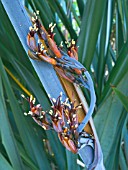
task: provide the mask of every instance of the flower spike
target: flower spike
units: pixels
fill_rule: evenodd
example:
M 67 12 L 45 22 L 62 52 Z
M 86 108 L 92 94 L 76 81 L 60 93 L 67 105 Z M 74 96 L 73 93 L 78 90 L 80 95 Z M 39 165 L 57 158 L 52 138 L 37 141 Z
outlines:
M 58 134 L 59 138 L 63 144 L 68 149 L 70 145 L 70 150 L 74 151 L 75 152 L 74 146 L 77 146 L 75 142 L 79 140 L 75 137 L 75 140 L 73 140 L 70 135 L 70 131 L 75 135 L 73 136 L 78 136 L 76 134 L 84 133 L 83 132 L 83 130 L 93 113 L 96 101 L 96 98 L 94 89 L 93 82 L 89 73 L 86 69 L 78 60 L 78 55 L 77 53 L 78 49 L 76 45 L 76 43 L 73 39 L 69 42 L 66 42 L 68 46 L 68 48 L 67 53 L 63 52 L 61 47 L 59 48 L 54 40 L 54 35 L 53 30 L 56 24 L 53 25 L 52 22 L 49 26 L 49 28 L 47 31 L 43 26 L 38 18 L 37 14 L 39 14 L 37 11 L 32 18 L 32 22 L 33 26 L 32 26 L 28 29 L 30 30 L 27 36 L 27 43 L 30 49 L 28 52 L 29 56 L 33 59 L 41 61 L 45 61 L 53 65 L 58 74 L 72 83 L 75 83 L 86 88 L 90 91 L 91 100 L 89 109 L 87 114 L 83 121 L 82 121 L 79 126 L 78 122 L 77 117 L 73 111 L 77 112 L 76 111 L 81 106 L 77 106 L 75 109 L 73 104 L 68 102 L 63 103 L 65 102 L 60 101 L 61 97 L 59 96 L 56 100 L 52 98 L 53 107 L 52 105 L 53 113 L 50 111 L 49 115 L 51 116 L 51 124 L 47 124 L 49 126 L 53 125 L 52 126 Z M 46 122 L 47 122 L 48 123 L 46 118 L 44 119 L 43 118 L 38 120 L 39 116 L 38 114 L 41 114 L 41 108 L 36 106 L 33 106 L 34 104 L 29 101 L 30 105 L 34 107 L 34 118 L 38 123 L 44 127 Z M 39 42 L 37 43 L 35 39 L 35 34 L 37 35 Z M 68 129 L 62 127 L 67 127 L 68 124 Z M 68 122 L 65 122 L 65 118 L 66 120 Z M 71 145 L 72 145 L 72 149 L 71 150 Z M 62 42 L 61 45 L 62 47 Z M 33 114 L 33 109 L 32 112 Z

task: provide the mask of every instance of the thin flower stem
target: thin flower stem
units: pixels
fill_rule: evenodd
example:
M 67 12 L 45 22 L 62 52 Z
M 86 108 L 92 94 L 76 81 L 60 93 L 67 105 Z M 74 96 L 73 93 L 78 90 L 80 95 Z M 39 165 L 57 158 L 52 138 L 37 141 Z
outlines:
M 10 76 L 22 90 L 29 96 L 33 95 L 20 83 L 22 82 L 19 82 L 19 81 L 11 72 L 5 65 L 4 67 L 5 69 Z
M 77 130 L 79 133 L 82 132 L 82 131 L 88 122 L 91 117 L 93 113 L 96 101 L 96 97 L 94 89 L 93 82 L 89 73 L 88 72 L 87 70 L 85 73 L 85 74 L 88 80 L 89 90 L 90 90 L 91 102 L 88 112 L 85 117 L 83 121 L 81 123 L 77 129 Z

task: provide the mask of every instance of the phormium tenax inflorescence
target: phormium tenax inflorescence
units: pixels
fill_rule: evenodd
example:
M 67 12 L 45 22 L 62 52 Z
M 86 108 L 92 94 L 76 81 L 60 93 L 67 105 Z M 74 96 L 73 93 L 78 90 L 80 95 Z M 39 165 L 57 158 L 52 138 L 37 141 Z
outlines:
M 77 153 L 77 152 L 81 145 L 80 146 L 79 138 L 79 134 L 76 129 L 77 129 L 79 123 L 78 122 L 77 110 L 82 107 L 81 104 L 75 106 L 75 101 L 73 102 L 69 102 L 68 97 L 63 103 L 61 99 L 62 95 L 62 92 L 59 97 L 57 99 L 51 98 L 50 99 L 53 105 L 51 106 L 51 110 L 48 112 L 43 110 L 43 109 L 40 104 L 35 105 L 35 98 L 31 98 L 33 97 L 31 96 L 27 98 L 23 95 L 21 96 L 24 98 L 29 102 L 30 106 L 30 111 L 27 113 L 23 113 L 26 115 L 31 115 L 35 122 L 39 125 L 45 130 L 47 130 L 54 129 L 58 134 L 58 136 L 61 142 L 68 150 L 74 152 L 72 153 Z

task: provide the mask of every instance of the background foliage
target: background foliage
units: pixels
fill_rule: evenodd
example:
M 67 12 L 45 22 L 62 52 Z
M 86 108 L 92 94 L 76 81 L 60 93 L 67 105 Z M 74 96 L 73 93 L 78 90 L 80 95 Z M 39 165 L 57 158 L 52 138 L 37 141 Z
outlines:
M 97 0 L 54 0 L 54 2 L 50 0 L 25 0 L 23 2 L 27 9 L 34 10 L 38 9 L 40 12 L 40 17 L 46 29 L 51 22 L 58 24 L 55 30 L 56 34 L 55 38 L 58 44 L 60 44 L 61 40 L 76 39 L 79 46 L 79 60 L 90 72 L 93 78 L 97 97 L 96 110 L 94 116 L 94 121 L 101 144 L 104 156 L 104 161 L 106 169 L 111 170 L 115 170 L 119 169 L 123 170 L 128 169 L 128 100 L 128 15 L 128 0 Z M 72 154 L 63 148 L 54 132 L 46 132 L 36 125 L 30 117 L 24 117 L 23 112 L 28 109 L 28 105 L 21 99 L 20 94 L 25 92 L 21 88 L 7 72 L 7 68 L 19 82 L 35 96 L 42 105 L 44 109 L 50 109 L 50 103 L 47 96 L 27 56 L 24 51 L 8 18 L 0 1 L 0 9 L 1 13 L 0 18 L 0 35 L 1 39 L 0 44 L 0 125 L 0 169 L 34 169 L 60 169 L 58 170 L 71 169 L 78 170 L 82 169 L 76 162 L 77 155 Z M 86 91 L 83 90 L 86 96 Z

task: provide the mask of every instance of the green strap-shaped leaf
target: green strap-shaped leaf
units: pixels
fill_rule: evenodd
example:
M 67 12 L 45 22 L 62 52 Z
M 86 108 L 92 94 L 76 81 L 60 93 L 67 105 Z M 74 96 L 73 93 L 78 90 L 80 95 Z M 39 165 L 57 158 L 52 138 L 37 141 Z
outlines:
M 79 59 L 82 64 L 84 64 L 88 71 L 90 69 L 90 65 L 94 56 L 94 52 L 95 52 L 98 35 L 99 33 L 102 20 L 102 18 L 104 14 L 107 3 L 107 0 L 89 0 L 91 1 L 87 1 L 87 2 L 85 5 L 84 10 L 81 27 L 81 31 L 80 35 L 78 39 L 79 51 Z
M 0 154 L 0 169 L 5 170 L 13 170 L 13 169 L 6 159 L 3 157 L 1 153 Z
M 119 98 L 127 112 L 128 112 L 128 97 L 124 95 L 121 91 L 116 88 L 113 88 L 113 89 Z
M 1 114 L 0 119 L 0 129 L 2 141 L 3 144 L 7 153 L 13 168 L 16 169 L 22 170 L 23 168 L 24 167 L 19 154 L 18 151 L 15 140 L 11 127 L 9 123 L 9 120 L 8 120 L 6 107 L 4 99 L 4 95 L 2 83 L 2 79 L 0 75 L 0 116 Z M 0 69 L 2 64 L 1 59 L 0 60 Z M 2 162 L 5 160 L 1 157 L 2 161 L 1 159 Z M 6 165 L 8 165 L 7 162 Z M 1 165 L 2 167 L 2 164 Z
M 119 142 L 121 133 L 121 129 L 126 118 L 127 114 L 122 105 L 117 95 L 113 93 L 110 93 L 110 94 L 102 103 L 97 112 L 97 113 L 94 118 L 94 122 L 98 131 L 98 135 L 100 139 L 104 157 L 106 168 L 111 169 L 108 167 L 112 167 L 113 161 L 115 158 L 116 152 L 120 152 L 119 151 L 115 149 L 118 148 L 119 149 L 118 143 L 116 142 Z M 128 73 L 126 73 L 118 85 L 118 87 L 122 92 L 127 94 L 128 93 L 127 89 Z M 116 136 L 119 135 L 118 137 Z M 113 148 L 114 147 L 115 147 L 117 148 Z M 121 120 L 121 124 L 120 122 Z M 110 156 L 111 154 L 111 158 Z M 113 170 L 112 168 L 111 170 Z
M 33 131 L 33 129 L 32 125 L 31 125 L 25 121 L 25 116 L 24 118 L 23 112 L 20 108 L 16 98 L 13 92 L 9 81 L 6 73 L 3 67 L 2 62 L 0 65 L 0 70 L 2 77 L 2 78 L 8 99 L 9 99 L 9 103 L 11 107 L 11 111 L 12 110 L 16 125 L 18 129 L 18 131 L 23 141 L 23 145 L 33 161 L 37 164 L 38 167 L 46 169 L 50 169 L 50 167 L 49 162 L 45 156 L 45 151 L 43 151 L 41 153 L 39 148 L 43 148 L 42 143 L 39 138 L 38 139 L 36 135 Z M 42 164 L 42 160 L 44 160 L 45 164 Z M 31 140 L 32 139 L 34 140 Z

